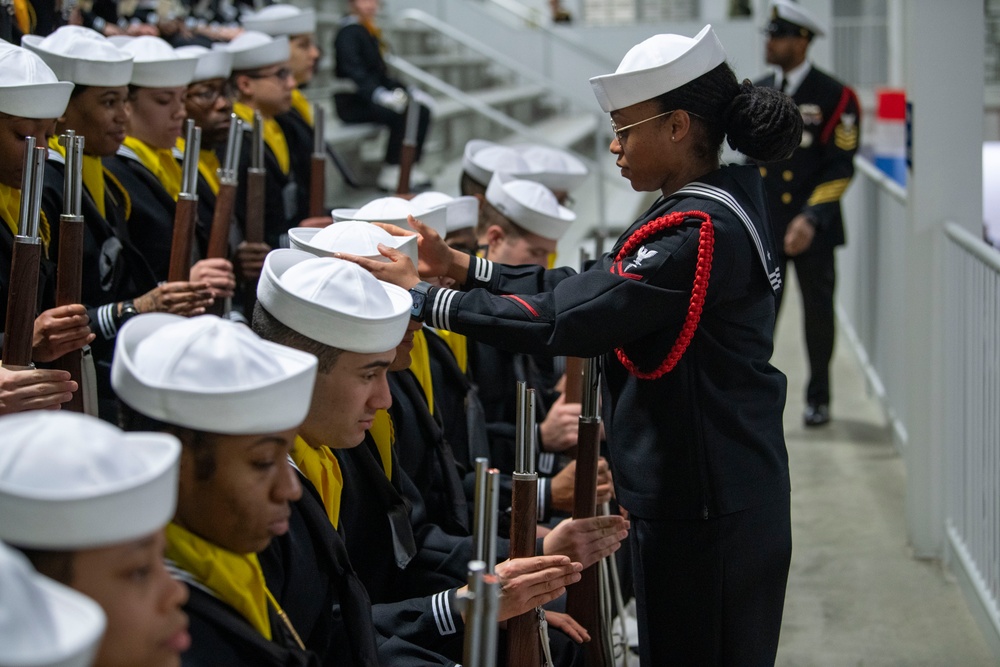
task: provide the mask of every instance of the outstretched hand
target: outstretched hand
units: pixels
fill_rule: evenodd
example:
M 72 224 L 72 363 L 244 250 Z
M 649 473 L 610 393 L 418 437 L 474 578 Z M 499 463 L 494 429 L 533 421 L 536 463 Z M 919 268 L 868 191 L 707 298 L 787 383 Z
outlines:
M 411 215 L 408 219 L 409 226 L 417 232 L 418 238 L 419 275 L 428 278 L 447 277 L 460 284 L 464 283 L 468 272 L 469 258 L 467 254 L 451 249 L 434 229 Z M 413 232 L 396 226 L 382 223 L 375 223 L 393 236 L 412 236 Z
M 335 257 L 353 262 L 367 270 L 380 280 L 408 289 L 414 286 L 421 280 L 410 258 L 404 253 L 394 248 L 379 243 L 378 251 L 390 261 L 386 262 L 380 261 L 347 253 L 334 253 Z
M 543 550 L 545 554 L 563 554 L 587 567 L 617 551 L 628 533 L 630 522 L 619 516 L 610 515 L 578 519 L 566 519 L 561 522 L 547 535 L 543 538 Z
M 496 572 L 501 584 L 498 620 L 503 621 L 522 614 L 557 598 L 565 592 L 567 586 L 580 580 L 583 567 L 579 562 L 571 562 L 570 558 L 563 556 L 538 556 L 508 560 L 497 564 Z

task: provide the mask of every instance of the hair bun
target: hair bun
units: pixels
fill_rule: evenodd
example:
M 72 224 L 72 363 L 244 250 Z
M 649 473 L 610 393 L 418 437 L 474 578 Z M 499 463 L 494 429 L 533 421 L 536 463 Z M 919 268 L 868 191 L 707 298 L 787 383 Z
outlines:
M 748 79 L 744 79 L 725 111 L 726 131 L 729 145 L 734 149 L 758 161 L 766 162 L 788 157 L 800 143 L 803 126 L 801 114 L 791 98 L 775 89 L 756 86 Z

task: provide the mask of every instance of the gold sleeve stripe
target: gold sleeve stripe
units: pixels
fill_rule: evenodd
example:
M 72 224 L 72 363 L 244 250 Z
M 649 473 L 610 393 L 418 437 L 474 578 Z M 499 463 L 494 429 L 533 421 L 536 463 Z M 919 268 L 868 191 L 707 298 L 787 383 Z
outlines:
M 813 192 L 806 205 L 810 206 L 837 201 L 840 199 L 850 182 L 850 178 L 843 178 L 824 183 L 818 186 Z

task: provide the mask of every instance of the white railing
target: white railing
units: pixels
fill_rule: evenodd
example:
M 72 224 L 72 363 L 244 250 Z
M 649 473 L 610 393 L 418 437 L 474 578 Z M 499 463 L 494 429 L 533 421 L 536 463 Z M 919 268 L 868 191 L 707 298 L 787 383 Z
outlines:
M 948 435 L 945 451 L 947 476 L 946 521 L 948 544 L 967 585 L 973 589 L 980 607 L 977 615 L 991 623 L 995 634 L 1000 636 L 1000 448 L 1000 253 L 955 223 L 946 225 L 945 274 L 945 330 L 951 332 L 945 351 L 945 431 Z
M 905 446 L 908 438 L 906 428 L 906 360 L 903 344 L 908 328 L 904 307 L 905 282 L 906 191 L 863 157 L 855 157 L 856 175 L 843 201 L 844 214 L 848 243 L 838 256 L 837 310 L 842 328 L 860 360 L 870 388 L 880 401 L 893 428 L 897 445 Z

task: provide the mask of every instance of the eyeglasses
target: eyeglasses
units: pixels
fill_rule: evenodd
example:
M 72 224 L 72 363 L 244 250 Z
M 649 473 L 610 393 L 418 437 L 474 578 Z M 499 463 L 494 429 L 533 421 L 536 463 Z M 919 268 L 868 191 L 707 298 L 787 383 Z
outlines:
M 232 97 L 232 90 L 228 84 L 225 85 L 199 88 L 194 90 L 189 89 L 186 95 L 187 99 L 203 107 L 209 107 L 214 105 L 220 97 Z
M 274 72 L 268 73 L 262 73 L 258 72 L 250 73 L 242 73 L 245 75 L 253 79 L 265 79 L 274 77 L 281 81 L 287 80 L 288 78 L 292 76 L 292 72 L 290 68 L 286 67 L 282 67 Z
M 624 144 L 625 132 L 630 129 L 642 124 L 661 117 L 669 115 L 675 112 L 677 110 L 671 110 L 628 125 L 620 128 L 618 127 L 613 119 L 610 120 L 613 132 L 617 140 L 620 145 Z

